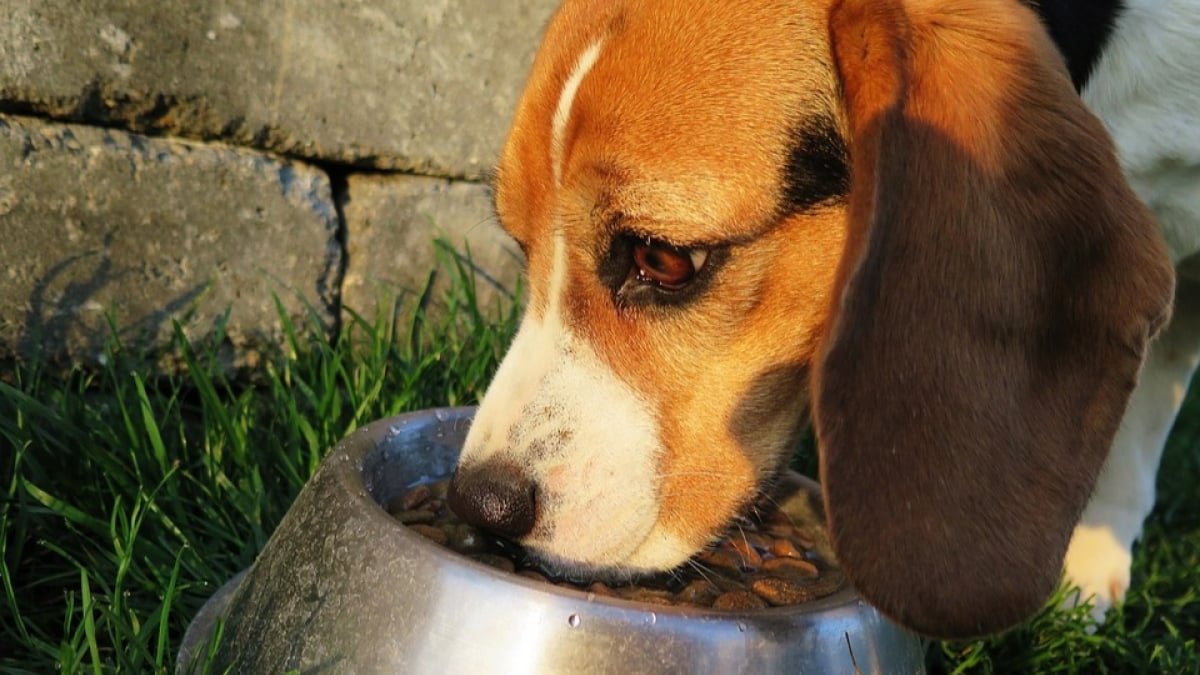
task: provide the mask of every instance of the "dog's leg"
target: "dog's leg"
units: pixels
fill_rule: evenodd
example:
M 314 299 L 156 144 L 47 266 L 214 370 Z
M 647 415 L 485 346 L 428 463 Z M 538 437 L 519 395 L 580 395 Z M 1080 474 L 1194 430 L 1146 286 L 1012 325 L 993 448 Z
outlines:
M 1156 474 L 1166 440 L 1200 358 L 1200 284 L 1184 282 L 1181 278 L 1177 291 L 1175 314 L 1166 330 L 1152 346 L 1107 460 L 1092 496 L 1072 537 L 1065 560 L 1065 571 L 1068 581 L 1081 589 L 1076 602 L 1091 598 L 1093 605 L 1092 616 L 1101 622 L 1108 609 L 1122 600 L 1129 585 L 1132 545 L 1141 535 L 1143 522 L 1154 506 Z

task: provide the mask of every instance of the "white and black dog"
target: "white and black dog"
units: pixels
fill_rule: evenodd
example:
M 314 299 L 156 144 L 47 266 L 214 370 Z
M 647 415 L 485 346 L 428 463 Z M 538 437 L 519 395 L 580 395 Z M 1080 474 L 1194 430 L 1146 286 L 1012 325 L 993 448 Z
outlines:
M 499 219 L 525 252 L 530 295 L 521 327 L 478 412 L 451 489 L 451 502 L 465 518 L 520 542 L 548 566 L 565 573 L 616 576 L 673 569 L 707 546 L 772 483 L 809 418 L 817 434 L 826 511 L 838 561 L 859 592 L 891 618 L 929 635 L 960 637 L 1002 630 L 1038 610 L 1065 571 L 1101 615 L 1127 592 L 1132 547 L 1154 502 L 1155 471 L 1200 350 L 1200 308 L 1185 263 L 1200 247 L 1200 1 L 1000 0 L 567 0 L 550 21 L 498 166 L 494 193 Z

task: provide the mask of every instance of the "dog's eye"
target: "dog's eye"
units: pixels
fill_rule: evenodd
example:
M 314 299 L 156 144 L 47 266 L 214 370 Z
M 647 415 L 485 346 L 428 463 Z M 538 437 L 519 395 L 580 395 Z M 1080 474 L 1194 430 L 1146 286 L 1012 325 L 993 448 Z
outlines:
M 671 307 L 680 307 L 696 300 L 713 283 L 730 254 L 731 247 L 727 244 L 697 244 L 693 246 L 674 245 L 642 234 L 622 233 L 612 239 L 608 250 L 600 255 L 596 271 L 599 281 L 612 292 L 614 304 L 621 310 L 655 310 Z
M 704 250 L 689 250 L 650 240 L 642 240 L 633 244 L 633 259 L 638 280 L 644 283 L 651 283 L 668 290 L 678 290 L 688 285 L 707 260 L 708 252 Z

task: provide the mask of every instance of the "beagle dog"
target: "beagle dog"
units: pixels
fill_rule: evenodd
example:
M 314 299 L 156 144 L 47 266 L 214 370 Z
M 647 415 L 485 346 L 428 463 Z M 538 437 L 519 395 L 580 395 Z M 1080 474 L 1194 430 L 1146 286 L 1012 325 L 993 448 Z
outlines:
M 548 26 L 494 176 L 499 220 L 525 253 L 529 292 L 523 322 L 478 411 L 452 484 L 450 502 L 468 520 L 517 541 L 545 565 L 565 575 L 622 578 L 676 568 L 708 545 L 769 490 L 810 419 L 817 437 L 826 514 L 838 561 L 860 594 L 893 620 L 927 635 L 959 638 L 1004 630 L 1040 609 L 1065 572 L 1102 611 L 1121 598 L 1129 582 L 1130 549 L 1153 502 L 1153 472 L 1200 347 L 1200 312 L 1189 314 L 1181 291 L 1179 317 L 1156 347 L 1151 344 L 1172 313 L 1176 264 L 1200 247 L 1199 2 L 957 0 L 566 0 Z

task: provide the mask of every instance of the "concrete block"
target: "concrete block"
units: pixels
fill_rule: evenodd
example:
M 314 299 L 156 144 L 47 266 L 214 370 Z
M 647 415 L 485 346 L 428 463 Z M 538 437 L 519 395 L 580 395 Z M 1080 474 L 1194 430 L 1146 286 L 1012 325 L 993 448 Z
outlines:
M 445 291 L 452 272 L 445 264 L 438 268 L 435 238 L 443 241 L 461 256 L 469 251 L 472 265 L 476 268 L 476 287 L 484 310 L 496 309 L 512 298 L 523 261 L 518 247 L 499 226 L 493 212 L 489 188 L 481 184 L 421 177 L 356 174 L 350 176 L 342 209 L 346 224 L 347 265 L 342 287 L 342 305 L 372 319 L 381 306 L 388 309 L 397 298 L 413 306 L 429 283 L 431 271 L 437 270 L 431 298 L 438 300 Z
M 494 162 L 544 26 L 558 0 L 348 0 L 160 0 L 138 3 L 126 0 L 8 0 L 0 27 L 0 109 L 116 126 L 146 133 L 226 140 L 287 155 L 373 167 L 470 178 L 480 177 Z
M 92 363 L 101 356 L 108 334 L 108 315 L 115 319 L 123 342 L 161 344 L 170 338 L 172 320 L 183 321 L 191 338 L 209 333 L 229 309 L 225 335 L 242 357 L 262 340 L 277 340 L 281 321 L 271 294 L 277 293 L 290 317 L 306 322 L 309 306 L 331 328 L 342 256 L 338 240 L 338 221 L 327 176 L 321 171 L 300 163 L 218 145 L 202 145 L 20 117 L 0 116 L 0 297 L 0 357 L 46 353 Z

